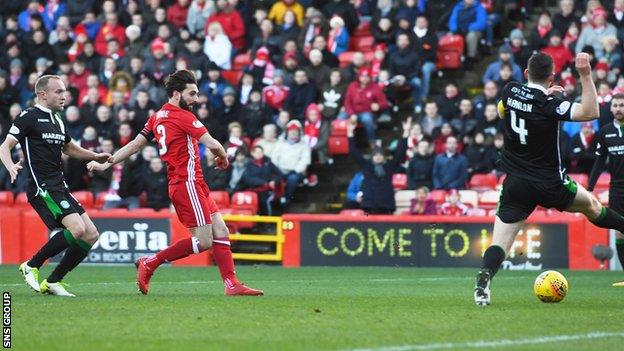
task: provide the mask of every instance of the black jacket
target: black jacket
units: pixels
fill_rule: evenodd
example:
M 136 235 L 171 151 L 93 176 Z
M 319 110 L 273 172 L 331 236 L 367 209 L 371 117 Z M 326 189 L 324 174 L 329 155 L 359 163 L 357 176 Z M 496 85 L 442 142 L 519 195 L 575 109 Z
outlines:
M 415 50 L 418 55 L 420 59 L 421 63 L 430 62 L 437 63 L 437 56 L 438 38 L 435 32 L 429 29 L 424 37 L 420 38 L 415 35 L 412 30 L 410 38 Z
M 265 191 L 268 191 L 268 183 L 272 181 L 278 182 L 282 179 L 282 174 L 278 167 L 273 164 L 270 159 L 265 157 L 261 166 L 252 161 L 248 163 L 242 178 L 243 186 L 246 189 Z
M 209 118 L 206 122 L 208 130 L 215 139 L 222 143 L 226 141 L 228 137 L 228 126 L 231 122 L 238 121 L 240 117 L 243 112 L 242 106 L 236 100 L 233 106 L 228 107 L 224 105 L 217 110 L 215 118 Z
M 357 12 L 352 4 L 347 0 L 341 0 L 337 2 L 332 1 L 323 6 L 322 11 L 326 18 L 332 18 L 334 14 L 339 16 L 345 21 L 345 26 L 350 34 L 359 24 L 359 20 Z
M 470 174 L 481 173 L 486 173 L 490 172 L 492 167 L 491 162 L 488 158 L 488 155 L 490 151 L 490 148 L 484 145 L 478 145 L 474 144 L 466 146 L 464 151 L 464 155 L 468 160 L 468 170 Z
M 394 174 L 400 172 L 400 162 L 404 160 L 407 147 L 407 139 L 402 139 L 399 143 L 392 160 L 388 160 L 383 166 L 385 175 L 379 178 L 375 173 L 375 167 L 371 161 L 365 160 L 357 148 L 355 142 L 354 138 L 349 138 L 349 150 L 351 158 L 355 160 L 360 167 L 364 175 L 364 179 L 361 186 L 361 190 L 363 193 L 363 198 L 361 207 L 368 210 L 379 209 L 394 211 L 396 209 L 392 179 Z
M 581 140 L 580 133 L 578 133 L 573 137 L 571 139 L 568 155 L 571 165 L 569 172 L 572 173 L 584 173 L 589 175 L 592 169 L 595 158 L 595 137 L 586 148 Z
M 402 50 L 399 50 L 392 54 L 389 61 L 389 69 L 391 76 L 401 75 L 405 76 L 408 80 L 414 77 L 419 76 L 420 70 L 420 60 L 418 54 L 410 48 Z
M 147 199 L 146 203 L 147 207 L 157 210 L 169 207 L 170 201 L 168 194 L 168 180 L 166 171 L 164 168 L 159 172 L 153 172 L 152 170 L 148 170 L 147 175 L 143 180 L 143 187 L 147 194 Z
M 229 181 L 228 176 L 228 172 L 216 169 L 214 165 L 210 167 L 205 163 L 207 162 L 202 162 L 202 171 L 205 181 L 208 185 L 211 190 L 217 190 L 222 191 L 226 190 Z
M 122 175 L 119 187 L 118 194 L 121 198 L 126 198 L 130 196 L 140 196 L 143 191 L 143 180 L 145 176 L 144 167 L 144 160 L 139 156 L 137 156 L 136 160 L 129 159 L 125 161 L 122 172 Z
M 283 107 L 291 114 L 292 118 L 302 120 L 304 115 L 305 110 L 309 104 L 316 101 L 316 90 L 315 86 L 311 83 L 306 83 L 301 85 L 294 84 L 290 86 L 290 90 Z
M 243 109 L 242 113 L 238 121 L 242 124 L 245 135 L 253 140 L 258 137 L 261 136 L 264 125 L 272 123 L 269 111 L 265 105 L 261 103 L 248 103 Z
M 417 189 L 423 186 L 425 186 L 431 189 L 432 187 L 432 178 L 433 168 L 435 157 L 434 155 L 425 156 L 425 157 L 417 154 L 410 160 L 407 169 L 408 189 L 413 190 Z

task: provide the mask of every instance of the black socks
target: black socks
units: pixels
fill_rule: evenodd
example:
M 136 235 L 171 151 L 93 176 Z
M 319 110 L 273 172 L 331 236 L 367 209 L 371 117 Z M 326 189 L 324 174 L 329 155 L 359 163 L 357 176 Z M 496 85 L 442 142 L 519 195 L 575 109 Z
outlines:
M 491 245 L 485 252 L 483 258 L 483 263 L 482 268 L 488 268 L 491 272 L 491 278 L 495 275 L 499 269 L 506 256 L 505 252 L 502 247 L 495 245 Z
M 90 247 L 86 250 L 82 245 L 74 244 L 69 247 L 66 252 L 64 256 L 59 264 L 50 275 L 47 280 L 51 283 L 55 283 L 61 281 L 67 273 L 75 268 L 79 264 L 84 260 L 88 254 Z M 79 240 L 83 243 L 88 245 L 86 242 Z
M 593 223 L 593 224 L 601 228 L 612 229 L 616 230 L 620 232 L 624 232 L 624 219 L 621 215 L 609 208 L 603 207 L 599 215 L 596 219 L 590 221 Z
M 71 243 L 75 240 L 70 232 L 66 229 L 61 232 L 59 232 L 52 236 L 48 241 L 31 259 L 31 260 L 27 263 L 29 267 L 40 268 L 46 260 L 60 253 L 64 250 L 69 247 Z M 69 236 L 72 239 L 68 239 Z

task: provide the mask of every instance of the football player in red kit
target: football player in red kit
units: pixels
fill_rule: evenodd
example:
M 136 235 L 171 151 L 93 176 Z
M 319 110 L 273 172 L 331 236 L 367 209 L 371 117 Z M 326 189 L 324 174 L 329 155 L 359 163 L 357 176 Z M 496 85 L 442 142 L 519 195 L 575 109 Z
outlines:
M 209 189 L 203 178 L 199 157 L 198 141 L 205 145 L 216 157 L 216 166 L 224 171 L 229 166 L 224 147 L 210 135 L 205 127 L 190 110 L 198 101 L 198 90 L 196 78 L 192 72 L 182 69 L 170 75 L 165 82 L 165 86 L 169 100 L 160 110 L 151 115 L 141 133 L 131 142 L 119 150 L 104 165 L 93 162 L 88 164 L 89 170 L 101 171 L 126 159 L 131 155 L 140 151 L 142 147 L 152 140 L 157 141 L 160 156 L 166 165 L 169 182 L 169 195 L 180 221 L 191 231 L 192 237 L 177 242 L 153 256 L 140 258 L 137 262 L 137 284 L 143 295 L 148 293 L 150 279 L 154 272 L 162 263 L 171 262 L 213 248 L 213 259 L 218 266 L 225 286 L 225 295 L 263 295 L 263 291 L 247 287 L 237 280 L 230 245 L 228 230 L 216 204 L 209 195 Z

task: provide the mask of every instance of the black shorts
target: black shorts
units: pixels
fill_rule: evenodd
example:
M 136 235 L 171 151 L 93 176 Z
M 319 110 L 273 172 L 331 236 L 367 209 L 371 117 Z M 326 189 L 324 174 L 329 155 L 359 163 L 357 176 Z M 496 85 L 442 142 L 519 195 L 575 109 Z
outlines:
M 621 215 L 624 215 L 624 189 L 618 188 L 610 187 L 609 192 L 609 208 Z
M 70 193 L 67 189 L 63 190 L 49 190 L 51 191 L 40 190 L 38 194 L 29 201 L 31 205 L 49 229 L 51 230 L 64 227 L 61 222 L 63 218 L 70 214 L 76 213 L 81 216 L 85 211 L 81 205 Z
M 560 211 L 566 210 L 572 205 L 577 192 L 578 186 L 575 182 L 566 175 L 565 181 L 559 182 L 545 182 L 543 183 L 531 181 L 511 175 L 508 175 L 503 183 L 498 207 L 497 216 L 505 223 L 515 223 L 524 220 L 530 216 L 537 205 L 541 206 L 545 208 L 554 208 Z

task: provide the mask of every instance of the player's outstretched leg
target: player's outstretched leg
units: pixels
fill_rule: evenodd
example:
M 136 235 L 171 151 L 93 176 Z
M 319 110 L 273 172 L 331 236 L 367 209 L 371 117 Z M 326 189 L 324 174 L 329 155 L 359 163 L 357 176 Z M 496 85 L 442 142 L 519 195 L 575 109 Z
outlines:
M 259 296 L 264 295 L 264 291 L 251 288 L 239 282 L 236 276 L 235 269 L 230 246 L 229 235 L 229 231 L 220 213 L 217 212 L 211 215 L 214 237 L 213 244 L 213 259 L 218 266 L 225 286 L 225 295 L 232 296 L 239 296 L 243 295 L 252 296 Z
M 30 288 L 37 292 L 40 292 L 40 284 L 38 280 L 39 269 L 47 259 L 60 253 L 68 247 L 72 241 L 68 237 L 73 238 L 72 234 L 66 229 L 59 228 L 52 231 L 50 238 L 44 246 L 28 261 L 23 262 L 19 267 L 19 270 L 24 280 Z
M 70 243 L 61 261 L 53 271 L 48 278 L 43 281 L 40 286 L 40 292 L 58 296 L 74 297 L 76 296 L 65 289 L 66 285 L 62 283 L 62 279 L 85 259 L 92 246 L 96 242 L 99 235 L 95 226 L 86 213 L 79 215 L 75 213 L 65 217 L 62 222 L 71 235 L 65 235 L 66 240 Z
M 197 237 L 186 238 L 178 241 L 172 245 L 152 256 L 139 258 L 136 263 L 137 271 L 137 286 L 142 294 L 147 295 L 149 290 L 149 283 L 152 276 L 156 269 L 162 264 L 166 262 L 172 262 L 186 257 L 192 254 L 201 252 L 207 250 L 211 245 L 209 231 L 205 241 Z M 196 235 L 200 232 L 210 230 L 210 225 L 194 228 L 190 230 Z
M 513 243 L 515 237 L 525 221 L 513 223 L 505 223 L 497 216 L 495 220 L 492 244 L 488 248 L 483 255 L 482 266 L 476 277 L 476 283 L 474 291 L 474 300 L 476 305 L 481 306 L 486 306 L 490 304 L 490 287 L 492 279 L 498 271 Z

